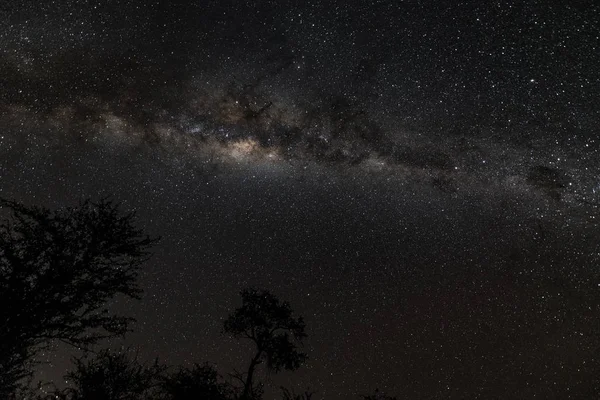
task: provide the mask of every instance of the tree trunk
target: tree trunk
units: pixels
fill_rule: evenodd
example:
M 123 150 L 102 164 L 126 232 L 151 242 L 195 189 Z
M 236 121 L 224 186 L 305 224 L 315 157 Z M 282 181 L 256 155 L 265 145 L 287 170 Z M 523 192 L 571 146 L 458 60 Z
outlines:
M 253 378 L 255 367 L 259 364 L 259 360 L 262 353 L 260 350 L 253 359 L 252 359 L 248 369 L 248 371 L 241 400 L 250 400 L 250 395 L 252 390 Z

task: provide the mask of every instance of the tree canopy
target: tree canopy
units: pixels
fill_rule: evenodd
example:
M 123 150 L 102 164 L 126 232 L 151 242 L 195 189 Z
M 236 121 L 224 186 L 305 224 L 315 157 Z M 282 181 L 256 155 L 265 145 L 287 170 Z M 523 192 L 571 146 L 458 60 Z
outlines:
M 156 242 L 134 226 L 135 214 L 121 212 L 119 205 L 107 200 L 97 202 L 85 201 L 78 206 L 54 211 L 39 207 L 31 207 L 12 201 L 1 199 L 0 204 L 7 217 L 0 225 L 0 298 L 4 304 L 0 309 L 0 397 L 14 390 L 20 381 L 31 374 L 31 367 L 36 355 L 56 340 L 78 347 L 86 347 L 97 343 L 100 339 L 124 335 L 133 319 L 110 312 L 106 302 L 119 294 L 138 299 L 141 293 L 137 280 L 141 265 L 149 256 L 148 250 Z
M 307 336 L 305 332 L 305 324 L 302 317 L 295 318 L 288 302 L 282 302 L 269 291 L 250 288 L 241 292 L 242 306 L 236 309 L 224 322 L 224 331 L 239 339 L 247 339 L 254 343 L 255 353 L 250 363 L 246 374 L 238 377 L 244 384 L 242 399 L 248 399 L 253 390 L 253 378 L 256 367 L 265 361 L 268 370 L 278 372 L 283 369 L 290 370 L 296 370 L 306 361 L 307 355 L 299 350 L 303 339 Z

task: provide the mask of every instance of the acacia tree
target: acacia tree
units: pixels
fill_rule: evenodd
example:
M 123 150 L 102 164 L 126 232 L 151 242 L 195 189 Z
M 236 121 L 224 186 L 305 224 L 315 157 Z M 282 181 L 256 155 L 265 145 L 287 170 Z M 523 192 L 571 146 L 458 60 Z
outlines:
M 134 213 L 121 213 L 118 205 L 105 199 L 97 203 L 86 201 L 75 207 L 53 211 L 38 207 L 29 207 L 13 201 L 0 200 L 1 212 L 8 211 L 8 218 L 0 223 L 0 298 L 3 304 L 0 308 L 0 398 L 5 398 L 19 386 L 19 382 L 30 375 L 36 355 L 57 340 L 74 346 L 86 348 L 102 339 L 123 335 L 133 319 L 111 313 L 106 306 L 107 301 L 119 294 L 138 299 L 141 293 L 136 283 L 140 267 L 149 255 L 148 249 L 156 240 L 144 235 L 142 231 L 134 227 Z
M 306 354 L 298 350 L 298 345 L 302 345 L 302 340 L 306 337 L 305 330 L 305 324 L 302 317 L 294 318 L 292 310 L 288 302 L 281 302 L 269 291 L 250 288 L 242 291 L 242 306 L 234 311 L 224 322 L 224 331 L 237 339 L 245 339 L 254 343 L 255 353 L 248 366 L 247 373 L 238 375 L 238 379 L 243 383 L 242 400 L 249 400 L 255 392 L 254 381 L 254 374 L 257 366 L 265 362 L 268 370 L 274 372 L 278 372 L 283 369 L 290 370 L 297 370 L 307 358 Z

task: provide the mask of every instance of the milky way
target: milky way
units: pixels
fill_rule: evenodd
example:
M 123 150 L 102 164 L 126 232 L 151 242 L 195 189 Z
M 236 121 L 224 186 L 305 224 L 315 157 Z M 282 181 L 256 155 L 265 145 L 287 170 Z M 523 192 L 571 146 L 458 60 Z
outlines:
M 116 302 L 115 308 L 133 314 L 139 322 L 125 344 L 139 346 L 149 359 L 158 356 L 171 364 L 214 361 L 224 373 L 245 363 L 244 350 L 220 335 L 220 322 L 237 302 L 236 293 L 247 284 L 270 288 L 305 315 L 309 328 L 309 365 L 295 374 L 264 378 L 298 388 L 312 386 L 325 398 L 344 399 L 379 388 L 410 398 L 592 398 L 599 393 L 600 232 L 596 226 L 600 217 L 600 99 L 599 6 L 540 3 L 420 1 L 269 2 L 188 1 L 112 4 L 102 1 L 35 2 L 23 0 L 0 6 L 0 73 L 0 196 L 53 207 L 71 205 L 84 198 L 110 196 L 138 212 L 140 225 L 163 238 L 143 274 L 144 300 L 135 304 Z M 43 378 L 58 379 L 69 365 L 69 350 L 59 349 L 40 372 Z
M 475 185 L 489 185 L 506 190 L 523 191 L 537 190 L 560 202 L 566 202 L 573 206 L 595 205 L 598 201 L 596 172 L 598 168 L 597 143 L 594 139 L 566 138 L 562 144 L 550 134 L 525 144 L 517 143 L 514 137 L 503 138 L 500 131 L 489 128 L 489 132 L 472 137 L 466 134 L 446 135 L 414 131 L 395 122 L 393 116 L 384 119 L 341 96 L 322 98 L 310 92 L 313 102 L 308 103 L 305 95 L 301 99 L 283 98 L 274 90 L 266 93 L 259 87 L 265 76 L 250 85 L 205 88 L 187 81 L 185 87 L 163 88 L 166 92 L 181 90 L 183 99 L 158 107 L 154 104 L 161 99 L 149 99 L 147 104 L 133 103 L 130 92 L 118 93 L 117 99 L 108 101 L 92 96 L 72 99 L 72 103 L 49 104 L 37 109 L 35 105 L 5 104 L 3 113 L 6 129 L 3 148 L 11 151 L 27 134 L 33 146 L 60 146 L 64 140 L 90 142 L 105 146 L 147 147 L 177 158 L 195 159 L 200 164 L 214 165 L 249 162 L 304 164 L 311 163 L 358 172 L 386 173 L 406 178 L 417 178 L 442 190 L 457 191 Z M 19 81 L 12 83 L 11 90 L 19 92 L 32 89 L 18 89 Z

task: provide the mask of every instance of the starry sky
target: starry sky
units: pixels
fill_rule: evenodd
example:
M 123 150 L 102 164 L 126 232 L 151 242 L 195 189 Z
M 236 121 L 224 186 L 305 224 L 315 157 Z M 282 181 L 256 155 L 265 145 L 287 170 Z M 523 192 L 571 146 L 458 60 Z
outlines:
M 210 361 L 223 373 L 247 365 L 247 347 L 221 335 L 222 321 L 240 303 L 238 291 L 249 285 L 269 289 L 307 319 L 309 363 L 296 372 L 262 377 L 270 387 L 314 388 L 321 399 L 347 399 L 379 388 L 400 398 L 585 399 L 600 394 L 600 38 L 600 7 L 589 0 L 552 5 L 545 1 L 319 0 L 179 0 L 169 1 L 63 0 L 59 1 L 15 0 L 0 6 L 0 196 L 54 208 L 108 196 L 137 212 L 139 226 L 162 239 L 140 277 L 145 296 L 139 303 L 117 299 L 111 307 L 136 317 L 135 332 L 109 346 L 137 345 L 146 356 L 177 364 Z M 58 346 L 39 373 L 43 379 L 59 379 L 69 364 L 70 352 Z

